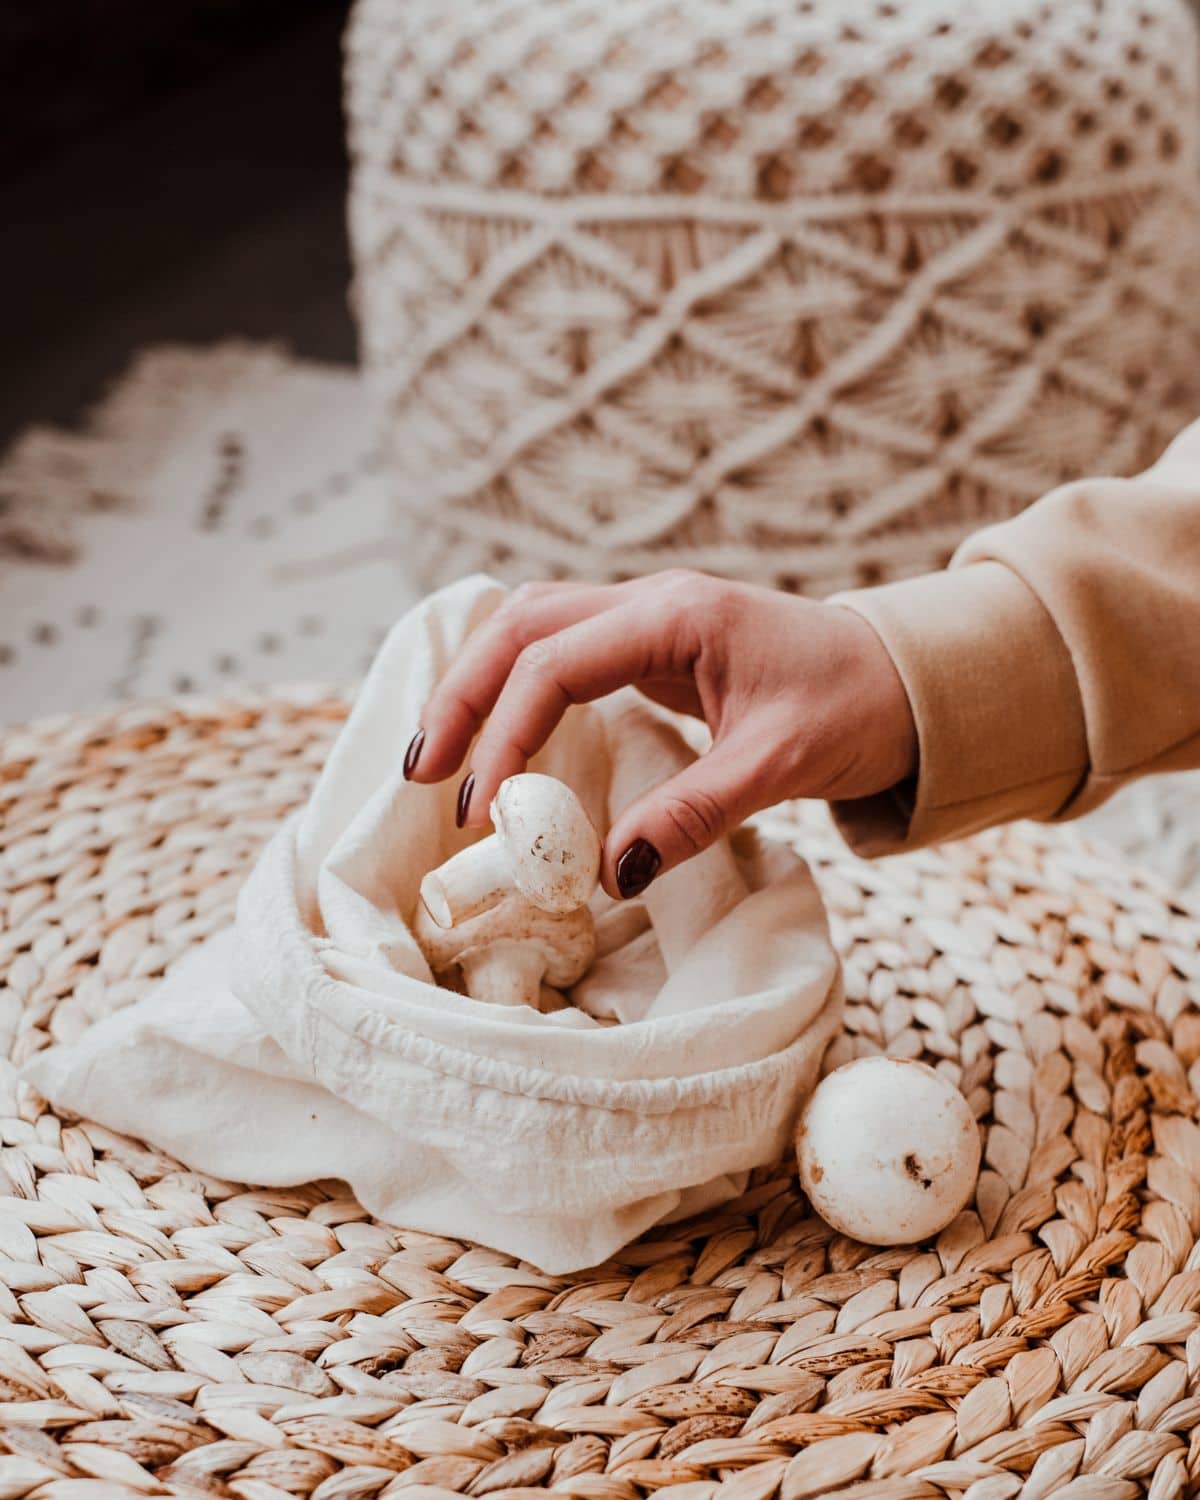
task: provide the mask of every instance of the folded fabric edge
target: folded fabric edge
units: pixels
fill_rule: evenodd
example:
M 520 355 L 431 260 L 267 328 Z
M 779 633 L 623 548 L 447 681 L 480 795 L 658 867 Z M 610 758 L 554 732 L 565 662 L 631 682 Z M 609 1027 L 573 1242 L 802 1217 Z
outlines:
M 170 1105 L 154 1128 L 154 1147 L 191 1169 L 227 1181 L 266 1187 L 295 1187 L 322 1178 L 345 1181 L 367 1213 L 395 1227 L 444 1236 L 452 1219 L 475 1218 L 456 1233 L 468 1243 L 482 1243 L 553 1275 L 571 1274 L 598 1265 L 653 1225 L 714 1206 L 739 1188 L 733 1173 L 657 1193 L 605 1213 L 539 1217 L 536 1229 L 527 1213 L 506 1217 L 475 1195 L 469 1215 L 448 1199 L 453 1173 L 434 1175 L 431 1190 L 406 1197 L 401 1209 L 393 1192 L 373 1186 L 371 1162 L 403 1156 L 403 1144 L 379 1122 L 314 1084 L 268 1075 L 190 1047 L 149 1020 L 143 1011 L 157 996 L 95 1023 L 80 1039 L 43 1049 L 20 1070 L 24 1081 L 55 1106 L 135 1139 L 143 1139 L 145 1102 L 158 1091 L 170 1097 Z M 332 1142 L 354 1139 L 357 1170 L 329 1153 Z M 122 1084 L 103 1083 L 123 1064 L 132 1070 Z M 282 1155 L 293 1166 L 269 1169 Z M 264 1122 L 273 1125 L 273 1139 L 263 1139 Z M 212 1020 L 224 1015 L 224 1005 L 215 1008 Z M 236 1028 L 240 1018 L 230 1009 L 229 1019 Z M 256 1101 L 248 1119 L 247 1100 Z M 179 1079 L 186 1068 L 191 1084 Z
M 293 1058 L 317 1070 L 314 1028 L 335 1028 L 346 1043 L 381 1048 L 400 1061 L 502 1093 L 571 1105 L 644 1114 L 672 1113 L 709 1106 L 725 1097 L 764 1087 L 789 1075 L 796 1053 L 812 1046 L 811 1031 L 831 1009 L 841 1010 L 840 964 L 830 944 L 826 967 L 808 983 L 822 988 L 823 999 L 791 1044 L 760 1059 L 681 1077 L 622 1080 L 596 1079 L 490 1057 L 420 1035 L 376 1011 L 368 1038 L 360 1030 L 362 1013 L 370 1010 L 370 995 L 331 977 L 320 962 L 296 905 L 278 901 L 278 889 L 294 889 L 295 848 L 284 829 L 271 841 L 246 885 L 239 907 L 238 956 L 234 966 L 237 996 Z M 273 931 L 258 931 L 252 920 L 256 906 L 270 914 Z M 613 1028 L 587 1034 L 600 1047 L 625 1028 Z M 279 973 L 281 956 L 289 962 L 286 973 Z M 260 899 L 256 887 L 267 887 Z

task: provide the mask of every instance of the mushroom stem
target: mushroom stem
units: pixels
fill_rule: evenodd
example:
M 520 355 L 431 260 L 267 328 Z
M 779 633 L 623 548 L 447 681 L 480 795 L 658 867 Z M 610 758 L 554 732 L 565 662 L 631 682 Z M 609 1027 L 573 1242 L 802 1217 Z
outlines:
M 463 956 L 460 963 L 467 992 L 474 999 L 501 1005 L 528 1005 L 540 1010 L 542 981 L 546 966 L 544 957 L 536 945 L 515 939 L 498 941 L 486 948 L 478 949 Z
M 422 902 L 418 902 L 412 918 L 412 931 L 434 976 L 443 976 L 458 969 L 467 995 L 504 1006 L 527 1004 L 539 1010 L 543 983 L 562 990 L 581 979 L 596 952 L 592 913 L 586 906 L 561 916 L 543 912 L 518 894 L 509 894 L 494 906 L 450 929 L 438 926 Z
M 437 869 L 426 874 L 420 885 L 420 898 L 436 925 L 447 929 L 496 904 L 514 889 L 514 882 L 508 857 L 497 835 L 493 834 L 459 851 Z

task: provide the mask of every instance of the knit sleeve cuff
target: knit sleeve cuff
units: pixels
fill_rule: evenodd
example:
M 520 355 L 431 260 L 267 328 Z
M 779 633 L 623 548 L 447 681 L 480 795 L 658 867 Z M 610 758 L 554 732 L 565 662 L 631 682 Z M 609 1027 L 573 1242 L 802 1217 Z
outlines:
M 875 629 L 896 665 L 912 706 L 919 742 L 919 769 L 916 780 L 871 797 L 835 803 L 832 810 L 843 834 L 856 852 L 871 856 L 897 852 L 965 835 L 990 825 L 1020 817 L 1050 818 L 1070 797 L 1087 771 L 1088 755 L 1082 703 L 1070 655 L 1050 615 L 1030 588 L 1004 564 L 986 561 L 873 589 L 845 593 L 829 601 L 854 609 Z

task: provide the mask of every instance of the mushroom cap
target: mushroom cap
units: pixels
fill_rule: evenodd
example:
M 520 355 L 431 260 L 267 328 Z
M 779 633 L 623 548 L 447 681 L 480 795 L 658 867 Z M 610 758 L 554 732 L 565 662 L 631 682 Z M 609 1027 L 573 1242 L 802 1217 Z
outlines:
M 501 784 L 489 808 L 497 837 L 504 848 L 515 885 L 535 906 L 546 912 L 564 914 L 584 906 L 597 886 L 602 853 L 600 838 L 582 803 L 568 785 L 545 774 L 528 772 L 510 777 Z
M 802 1185 L 817 1213 L 837 1231 L 870 1244 L 910 1244 L 939 1233 L 966 1204 L 975 1188 L 980 1162 L 980 1140 L 977 1125 L 962 1094 L 941 1075 L 921 1062 L 870 1056 L 839 1067 L 820 1082 L 803 1112 L 797 1134 L 797 1155 Z
M 541 910 L 515 893 L 451 929 L 438 926 L 422 902 L 418 901 L 411 929 L 434 974 L 451 969 L 465 957 L 503 941 L 515 941 L 536 946 L 545 961 L 544 982 L 559 990 L 577 982 L 589 968 L 596 952 L 593 917 L 586 905 L 559 917 Z

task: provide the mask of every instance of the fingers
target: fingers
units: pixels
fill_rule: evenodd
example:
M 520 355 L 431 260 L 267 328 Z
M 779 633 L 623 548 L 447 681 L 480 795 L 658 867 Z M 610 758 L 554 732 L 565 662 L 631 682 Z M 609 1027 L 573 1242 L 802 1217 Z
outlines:
M 487 821 L 489 803 L 503 780 L 524 770 L 530 758 L 541 749 L 570 705 L 591 701 L 664 670 L 672 648 L 673 634 L 656 612 L 629 601 L 527 644 L 517 658 L 471 755 L 471 769 L 475 777 L 467 823 L 480 826 Z
M 704 850 L 753 814 L 787 796 L 788 777 L 783 758 L 778 752 L 779 728 L 747 721 L 728 739 L 718 742 L 709 752 L 632 804 L 615 822 L 606 841 L 600 878 L 610 896 L 626 899 L 641 893 L 652 879 Z
M 420 744 L 415 737 L 405 775 L 417 782 L 436 782 L 452 774 L 460 765 L 472 740 L 492 709 L 519 655 L 530 643 L 613 605 L 613 588 L 570 584 L 527 584 L 472 633 L 431 696 L 422 715 Z

